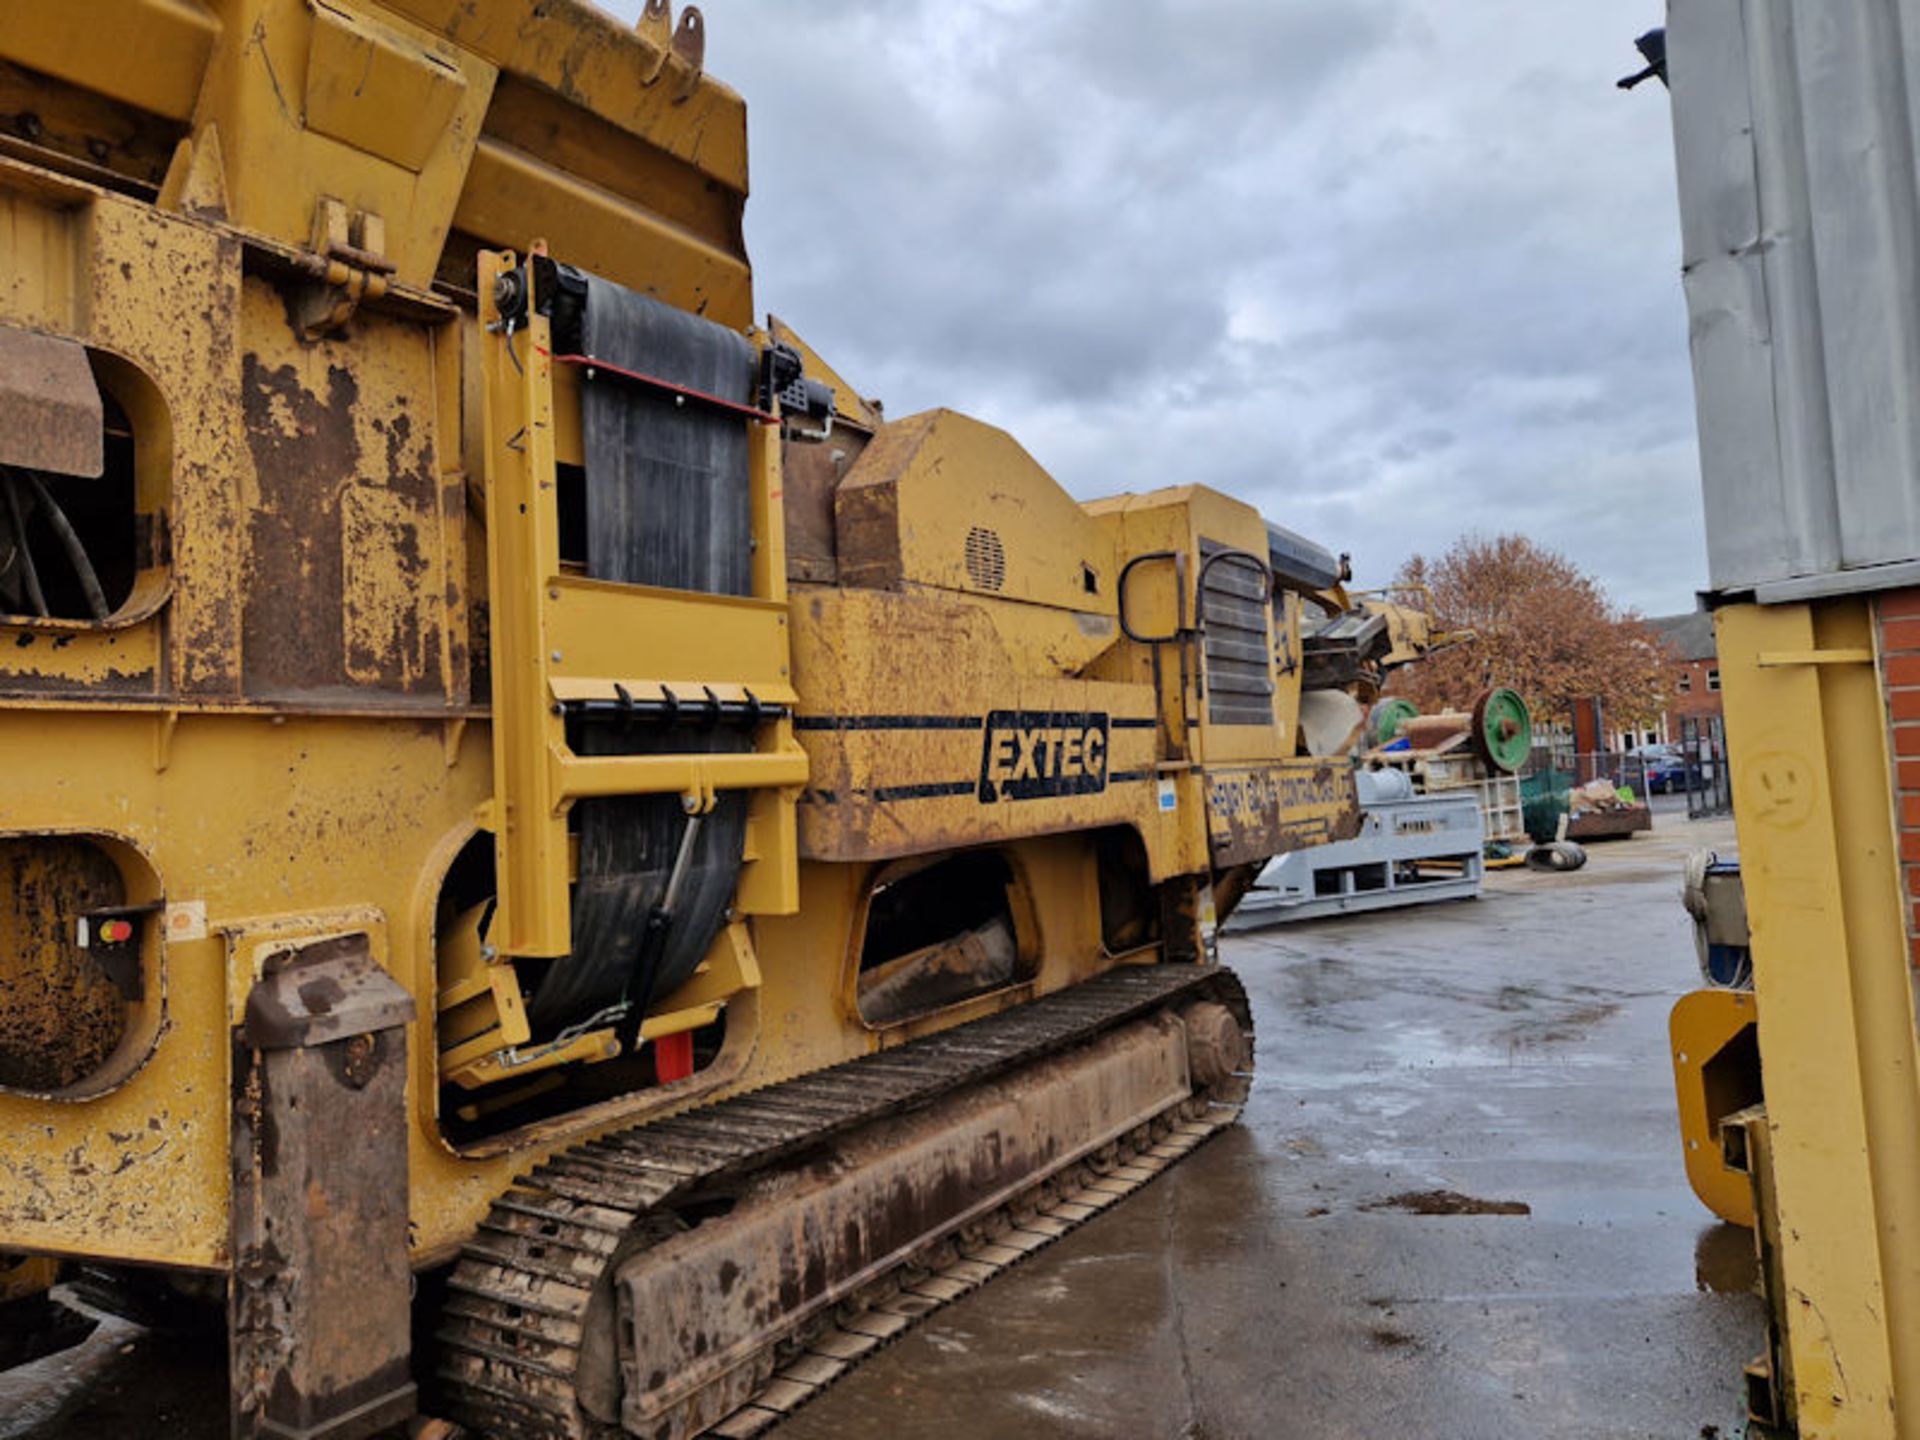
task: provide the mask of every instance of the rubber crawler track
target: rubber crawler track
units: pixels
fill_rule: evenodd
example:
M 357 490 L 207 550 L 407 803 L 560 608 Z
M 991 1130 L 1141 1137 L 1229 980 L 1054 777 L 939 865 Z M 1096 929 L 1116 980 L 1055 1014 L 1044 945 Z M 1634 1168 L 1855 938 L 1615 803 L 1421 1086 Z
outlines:
M 610 1306 L 593 1307 L 595 1288 L 620 1257 L 684 1227 L 675 1206 L 785 1162 L 873 1121 L 929 1104 L 1041 1058 L 1056 1056 L 1138 1017 L 1205 998 L 1224 1004 L 1251 1038 L 1250 1009 L 1236 976 L 1217 965 L 1124 966 L 1032 1003 L 886 1051 L 558 1151 L 498 1197 L 449 1278 L 437 1370 L 446 1409 L 464 1426 L 496 1440 L 596 1440 L 621 1433 L 592 1420 L 575 1403 L 574 1382 L 588 1324 L 611 1324 Z M 1194 1097 L 1179 1113 L 1142 1125 L 1092 1163 L 1040 1182 L 985 1223 L 927 1247 L 882 1283 L 804 1331 L 771 1339 L 757 1367 L 759 1389 L 706 1434 L 734 1439 L 761 1433 L 919 1317 L 967 1291 L 1144 1183 L 1236 1116 L 1245 1082 L 1235 1081 L 1233 1094 Z

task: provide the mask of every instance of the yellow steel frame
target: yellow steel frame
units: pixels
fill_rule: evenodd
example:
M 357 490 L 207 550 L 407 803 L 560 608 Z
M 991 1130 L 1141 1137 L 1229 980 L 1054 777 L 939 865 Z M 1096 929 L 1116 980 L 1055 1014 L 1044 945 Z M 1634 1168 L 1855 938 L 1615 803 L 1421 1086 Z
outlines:
M 742 884 L 739 907 L 744 913 L 790 913 L 797 906 L 797 854 L 791 812 L 808 765 L 786 719 L 764 725 L 754 752 L 580 758 L 567 745 L 559 702 L 587 694 L 652 693 L 673 682 L 749 688 L 762 701 L 791 705 L 797 698 L 791 683 L 777 449 L 765 426 L 753 426 L 754 596 L 697 595 L 595 581 L 563 573 L 559 549 L 556 436 L 577 433 L 577 422 L 558 418 L 557 405 L 578 403 L 576 392 L 557 397 L 549 321 L 535 310 L 517 330 L 507 328 L 494 301 L 494 282 L 518 264 L 511 252 L 483 252 L 480 265 L 484 351 L 489 594 L 492 598 L 492 738 L 497 794 L 486 820 L 496 839 L 499 950 L 513 956 L 564 956 L 571 951 L 567 811 L 577 798 L 678 792 L 690 814 L 710 808 L 717 790 L 782 791 L 757 799 L 751 883 Z
M 1724 1162 L 1719 1129 L 1730 1109 L 1719 1103 L 1708 1080 L 1709 1068 L 1723 1050 L 1754 1024 L 1756 1009 L 1752 992 L 1713 988 L 1694 991 L 1680 998 L 1669 1015 L 1669 1039 L 1676 1080 L 1676 1095 L 1683 1155 L 1689 1182 L 1701 1202 L 1725 1221 L 1750 1229 L 1755 1224 L 1755 1202 L 1748 1174 L 1730 1167 Z
M 1743 872 L 1752 937 L 1773 1188 L 1777 1201 L 1782 1365 L 1803 1440 L 1920 1436 L 1920 1060 L 1892 810 L 1887 730 L 1869 601 L 1855 596 L 1806 604 L 1728 607 L 1718 612 L 1718 644 Z

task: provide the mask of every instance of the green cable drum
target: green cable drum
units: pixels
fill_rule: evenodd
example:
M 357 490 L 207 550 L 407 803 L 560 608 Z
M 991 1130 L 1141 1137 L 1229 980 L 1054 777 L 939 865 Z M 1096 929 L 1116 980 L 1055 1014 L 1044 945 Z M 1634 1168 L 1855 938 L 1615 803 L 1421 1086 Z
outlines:
M 1395 738 L 1399 727 L 1404 721 L 1418 717 L 1420 713 L 1418 706 L 1410 700 L 1403 697 L 1390 697 L 1378 701 L 1371 711 L 1368 722 L 1368 730 L 1375 746 L 1384 746 Z
M 1507 773 L 1516 773 L 1525 765 L 1530 755 L 1532 741 L 1530 712 L 1517 692 L 1502 686 L 1485 691 L 1475 703 L 1472 716 L 1472 743 L 1475 750 L 1491 767 Z

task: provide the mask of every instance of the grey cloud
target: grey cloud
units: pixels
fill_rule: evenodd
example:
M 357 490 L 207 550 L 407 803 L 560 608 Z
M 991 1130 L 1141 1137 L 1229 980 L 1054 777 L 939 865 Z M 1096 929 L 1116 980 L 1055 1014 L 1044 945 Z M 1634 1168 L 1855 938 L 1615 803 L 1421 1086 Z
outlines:
M 1382 0 L 1351 0 L 1341 5 L 1300 5 L 1261 0 L 1140 0 L 1126 6 L 1083 1 L 1049 7 L 1036 29 L 1055 66 L 1083 78 L 1123 107 L 1168 119 L 1195 115 L 1218 127 L 1222 110 L 1233 112 L 1228 131 L 1214 130 L 1215 142 L 1303 102 L 1384 41 L 1401 18 L 1401 6 Z
M 1464 530 L 1525 529 L 1595 572 L 1624 600 L 1657 611 L 1685 606 L 1703 568 L 1667 115 L 1659 95 L 1611 88 L 1659 6 L 1518 5 L 1497 0 L 1143 0 L 1139 2 L 708 0 L 709 67 L 748 97 L 755 191 L 747 216 L 761 306 L 778 312 L 894 414 L 945 403 L 1007 427 L 1078 495 L 1198 480 L 1238 494 L 1386 577 L 1409 552 L 1441 550 Z

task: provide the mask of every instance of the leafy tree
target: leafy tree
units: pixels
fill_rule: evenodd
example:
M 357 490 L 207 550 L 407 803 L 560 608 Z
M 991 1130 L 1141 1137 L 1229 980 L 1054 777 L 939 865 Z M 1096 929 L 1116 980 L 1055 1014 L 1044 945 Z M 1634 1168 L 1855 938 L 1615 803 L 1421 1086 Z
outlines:
M 1539 723 L 1565 720 L 1573 701 L 1598 695 L 1610 724 L 1643 724 L 1658 714 L 1666 702 L 1665 683 L 1673 659 L 1658 636 L 1633 611 L 1616 609 L 1598 582 L 1564 556 L 1520 535 L 1483 536 L 1468 534 L 1435 560 L 1417 554 L 1403 566 L 1398 583 L 1428 587 L 1437 619 L 1448 628 L 1472 629 L 1476 638 L 1396 671 L 1390 689 L 1417 702 L 1425 712 L 1469 706 L 1477 694 L 1491 685 L 1507 685 L 1524 696 Z

